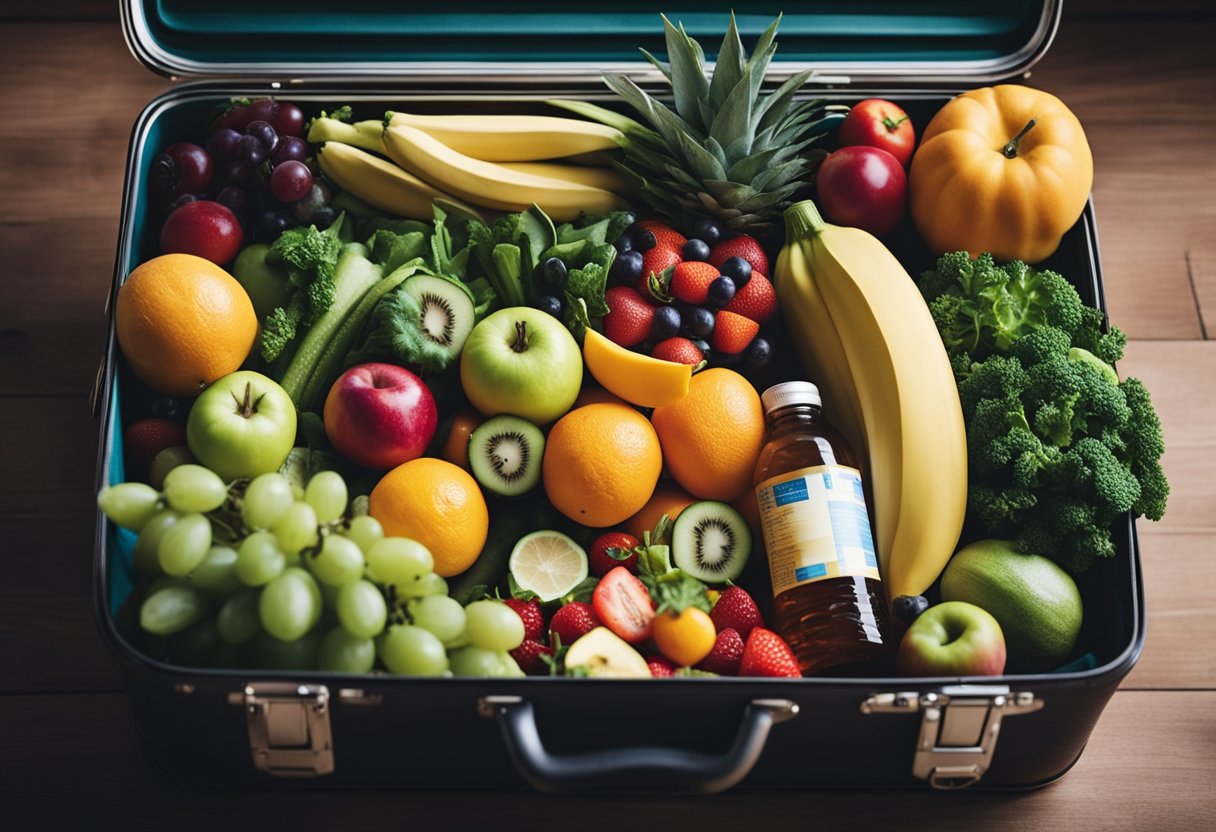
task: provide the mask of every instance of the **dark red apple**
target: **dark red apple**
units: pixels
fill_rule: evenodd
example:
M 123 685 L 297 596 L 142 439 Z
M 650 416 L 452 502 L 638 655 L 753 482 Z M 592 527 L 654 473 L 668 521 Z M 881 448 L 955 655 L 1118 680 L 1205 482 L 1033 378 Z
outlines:
M 905 171 L 899 161 L 886 150 L 866 146 L 849 146 L 833 152 L 824 160 L 816 176 L 819 204 L 828 220 L 838 225 L 861 228 L 876 236 L 883 236 L 895 230 L 905 217 L 907 182 Z
M 360 465 L 377 470 L 388 470 L 422 455 L 433 437 L 438 421 L 436 406 L 431 392 L 419 377 L 407 369 L 392 364 L 370 363 L 353 367 L 340 376 L 330 389 L 323 408 L 323 420 L 327 436 L 336 450 L 346 458 Z
M 243 232 L 237 218 L 229 208 L 217 202 L 208 200 L 197 200 L 180 206 L 170 214 L 161 230 L 160 243 L 162 253 L 187 253 L 202 257 L 222 267 L 231 262 L 239 252 L 243 242 Z
M 166 148 L 164 153 L 174 161 L 176 173 L 176 189 L 174 195 L 179 196 L 183 194 L 203 194 L 211 183 L 213 166 L 210 154 L 202 147 L 189 143 L 176 143 Z

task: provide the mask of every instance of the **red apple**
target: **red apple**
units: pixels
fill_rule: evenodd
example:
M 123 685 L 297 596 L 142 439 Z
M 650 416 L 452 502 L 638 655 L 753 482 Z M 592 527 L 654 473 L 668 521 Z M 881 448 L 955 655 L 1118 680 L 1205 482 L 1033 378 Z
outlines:
M 904 219 L 906 212 L 907 177 L 901 163 L 887 151 L 875 147 L 851 146 L 835 151 L 824 160 L 816 176 L 819 204 L 828 220 L 838 225 L 860 228 L 876 236 L 883 236 L 895 230 Z
M 437 428 L 437 409 L 431 392 L 419 377 L 407 369 L 392 364 L 370 363 L 353 367 L 340 376 L 330 389 L 323 408 L 323 420 L 328 438 L 339 453 L 359 465 L 378 470 L 387 470 L 423 455 Z
M 1004 636 L 999 624 L 993 616 L 978 606 L 964 602 L 947 602 L 933 606 L 917 617 L 905 634 L 897 650 L 896 661 L 897 673 L 906 676 L 998 676 L 1004 671 L 1006 656 Z
M 217 202 L 208 200 L 197 200 L 180 206 L 170 214 L 161 230 L 160 243 L 162 253 L 187 253 L 202 257 L 218 265 L 226 265 L 235 259 L 243 243 L 243 232 L 237 218 L 229 208 Z

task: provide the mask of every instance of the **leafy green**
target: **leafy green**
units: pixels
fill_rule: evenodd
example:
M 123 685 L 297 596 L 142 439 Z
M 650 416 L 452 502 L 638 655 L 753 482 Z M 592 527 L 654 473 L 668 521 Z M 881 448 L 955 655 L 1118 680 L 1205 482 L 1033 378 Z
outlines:
M 266 263 L 285 265 L 288 275 L 289 294 L 287 305 L 273 309 L 264 322 L 260 342 L 262 356 L 267 363 L 273 362 L 297 337 L 301 328 L 310 326 L 329 310 L 334 298 L 334 271 L 344 244 L 350 240 L 344 238 L 345 214 L 340 214 L 329 227 L 320 232 L 315 225 L 302 226 L 284 231 L 266 253 Z

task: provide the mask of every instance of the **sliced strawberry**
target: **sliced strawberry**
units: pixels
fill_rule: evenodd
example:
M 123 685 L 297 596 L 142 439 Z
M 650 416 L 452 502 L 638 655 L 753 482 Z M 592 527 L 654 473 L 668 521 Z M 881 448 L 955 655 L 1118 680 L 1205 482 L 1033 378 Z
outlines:
M 711 652 L 696 666 L 698 669 L 722 675 L 737 675 L 745 648 L 745 641 L 738 632 L 731 627 L 720 630 Z
M 775 290 L 771 282 L 762 274 L 754 272 L 751 278 L 735 295 L 724 310 L 741 315 L 759 323 L 765 323 L 777 309 L 777 300 Z
M 657 246 L 644 253 L 641 277 L 635 287 L 638 292 L 643 298 L 659 304 L 668 298 L 657 295 L 652 284 L 652 277 L 661 283 L 664 271 L 673 268 L 682 262 L 682 257 L 679 251 Z M 660 294 L 666 294 L 665 286 Z
M 683 337 L 672 337 L 659 342 L 650 353 L 652 357 L 668 361 L 696 366 L 704 360 L 704 353 L 690 340 Z
M 723 310 L 717 314 L 711 342 L 714 352 L 733 355 L 742 352 L 751 342 L 759 331 L 759 323 L 737 314 Z
M 672 275 L 670 293 L 675 298 L 688 304 L 701 305 L 707 302 L 709 285 L 721 275 L 717 268 L 705 262 L 689 261 L 676 265 Z
M 556 653 L 551 647 L 536 640 L 526 639 L 518 647 L 510 651 L 510 655 L 527 675 L 549 675 L 549 666 L 544 659 L 545 655 L 551 657 Z
M 505 604 L 516 612 L 524 623 L 525 633 L 525 640 L 531 640 L 540 641 L 543 637 L 545 625 L 543 613 L 537 601 L 509 598 L 504 600 Z
M 135 421 L 126 429 L 123 439 L 125 455 L 128 469 L 127 478 L 134 481 L 146 482 L 149 475 L 149 466 L 157 454 L 166 448 L 187 445 L 185 428 L 180 423 L 158 418 L 146 418 Z
M 782 677 L 796 678 L 802 675 L 800 667 L 789 645 L 776 633 L 762 627 L 755 627 L 747 639 L 738 673 L 741 676 Z
M 754 272 L 766 275 L 770 273 L 768 259 L 763 248 L 755 238 L 744 234 L 724 240 L 712 248 L 708 262 L 716 267 L 720 268 L 725 261 L 731 257 L 738 256 L 750 263 Z
M 630 347 L 642 342 L 649 335 L 654 315 L 654 308 L 641 297 L 633 288 L 626 286 L 616 286 L 605 291 L 605 300 L 610 310 L 603 320 L 604 335 L 621 346 Z
M 657 220 L 646 220 L 636 223 L 640 227 L 650 230 L 656 240 L 656 248 L 665 248 L 679 253 L 687 241 L 687 238 L 667 224 Z
M 631 535 L 623 532 L 609 532 L 598 537 L 592 544 L 588 552 L 590 570 L 595 576 L 602 577 L 617 566 L 623 566 L 636 575 L 638 556 L 634 550 L 641 542 Z M 614 553 L 622 558 L 613 557 Z
M 764 625 L 759 609 L 752 597 L 740 586 L 731 586 L 721 594 L 711 610 L 710 616 L 719 632 L 729 629 L 735 630 L 742 639 L 747 639 L 753 629 Z
M 601 622 L 621 638 L 631 644 L 637 644 L 649 638 L 652 632 L 655 614 L 653 602 L 644 584 L 624 567 L 618 566 L 607 573 L 597 585 L 593 595 L 593 607 Z
M 664 656 L 647 656 L 646 661 L 651 673 L 652 677 L 659 678 L 673 677 L 675 674 L 676 666 Z
M 556 636 L 559 640 L 561 645 L 568 646 L 584 634 L 601 625 L 601 621 L 592 606 L 584 602 L 574 601 L 563 606 L 554 613 L 550 621 L 549 627 L 550 637 Z

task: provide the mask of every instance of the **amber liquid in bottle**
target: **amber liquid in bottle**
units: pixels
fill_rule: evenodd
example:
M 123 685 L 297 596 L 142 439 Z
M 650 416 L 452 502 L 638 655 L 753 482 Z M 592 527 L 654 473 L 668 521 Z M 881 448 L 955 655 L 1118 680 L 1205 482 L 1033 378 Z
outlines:
M 883 588 L 878 573 L 860 479 L 859 460 L 843 435 L 824 420 L 814 386 L 804 382 L 774 386 L 764 394 L 769 435 L 758 459 L 754 477 L 774 585 L 776 628 L 791 646 L 806 676 L 831 671 L 837 675 L 879 675 L 888 671 L 893 648 Z M 834 563 L 803 565 L 831 550 L 834 534 L 836 554 L 842 551 L 842 536 L 849 551 Z M 868 572 L 870 577 L 854 574 L 820 577 L 817 572 Z M 851 502 L 836 502 L 831 495 L 843 493 L 852 490 Z M 809 514 L 816 500 L 831 507 Z M 830 480 L 835 492 L 820 488 Z M 781 475 L 805 475 L 791 480 Z M 819 555 L 807 553 L 817 546 Z

